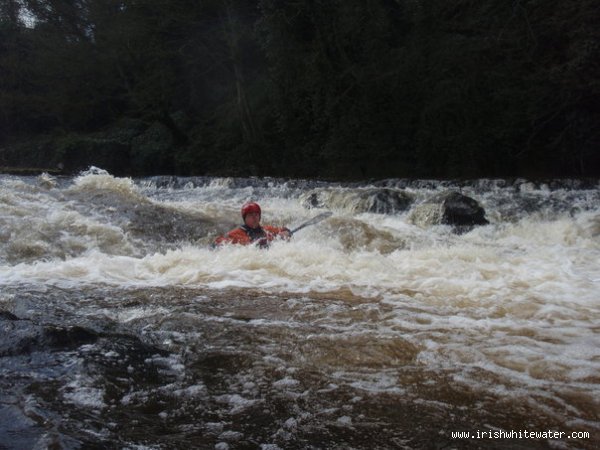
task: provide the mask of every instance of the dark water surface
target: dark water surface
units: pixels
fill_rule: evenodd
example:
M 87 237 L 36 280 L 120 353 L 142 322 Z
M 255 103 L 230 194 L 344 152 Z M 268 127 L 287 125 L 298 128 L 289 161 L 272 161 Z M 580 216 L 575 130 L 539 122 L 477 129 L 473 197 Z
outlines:
M 452 440 L 450 431 L 528 430 L 565 429 L 564 423 L 522 397 L 508 398 L 478 389 L 460 381 L 460 368 L 430 369 L 417 361 L 418 345 L 390 336 L 377 336 L 378 324 L 390 309 L 344 292 L 315 296 L 280 297 L 255 291 L 166 288 L 118 289 L 111 288 L 33 289 L 23 286 L 3 292 L 11 309 L 27 319 L 3 316 L 1 323 L 4 336 L 1 378 L 2 424 L 0 434 L 13 442 L 5 448 L 33 448 L 45 445 L 63 448 L 209 448 L 226 443 L 231 448 L 257 448 L 273 444 L 283 448 L 496 448 L 547 448 L 547 442 L 510 440 Z M 492 375 L 481 373 L 484 383 L 502 383 Z M 336 312 L 324 321 L 323 302 Z M 362 333 L 353 332 L 352 323 L 361 322 Z M 585 412 L 585 398 L 578 406 Z

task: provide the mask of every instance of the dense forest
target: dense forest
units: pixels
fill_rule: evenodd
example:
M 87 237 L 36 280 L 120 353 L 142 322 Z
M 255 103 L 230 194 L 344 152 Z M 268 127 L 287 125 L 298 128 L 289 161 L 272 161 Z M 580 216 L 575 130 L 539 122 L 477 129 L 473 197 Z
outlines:
M 258 175 L 352 179 L 395 177 L 465 178 L 484 177 L 599 177 L 600 173 L 600 10 L 595 0 L 15 0 L 0 0 L 0 166 L 60 167 L 65 171 L 75 171 L 90 163 L 121 174 Z

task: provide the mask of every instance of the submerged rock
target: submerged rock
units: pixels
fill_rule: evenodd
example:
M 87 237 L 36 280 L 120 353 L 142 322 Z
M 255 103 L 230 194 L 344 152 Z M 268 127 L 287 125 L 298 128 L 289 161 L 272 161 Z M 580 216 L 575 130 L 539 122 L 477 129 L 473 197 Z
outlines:
M 40 325 L 28 320 L 22 320 L 8 311 L 0 311 L 0 357 L 28 354 L 38 351 L 64 349 L 73 349 L 85 344 L 95 342 L 99 336 L 93 331 L 79 326 L 66 326 Z
M 367 189 L 343 189 L 313 190 L 304 195 L 302 201 L 303 205 L 307 208 L 331 208 L 344 209 L 356 213 L 367 213 L 390 214 L 403 212 L 409 209 L 414 200 L 413 196 L 401 190 L 386 188 L 371 188 Z
M 172 246 L 184 241 L 195 241 L 204 237 L 215 229 L 215 219 L 201 211 L 197 211 L 190 208 L 179 208 L 175 205 L 151 200 L 142 193 L 133 183 L 130 179 L 116 178 L 106 172 L 102 173 L 85 173 L 77 179 L 74 186 L 67 191 L 70 198 L 77 200 L 76 204 L 83 215 L 88 215 L 87 210 L 92 206 L 95 215 L 105 217 L 110 223 L 119 227 L 125 235 L 141 239 L 146 244 L 159 245 L 159 249 L 164 249 L 163 244 Z
M 466 232 L 478 225 L 485 225 L 489 223 L 485 216 L 485 211 L 476 200 L 454 191 L 449 191 L 435 196 L 416 206 L 410 214 L 409 221 L 418 226 L 422 227 L 426 227 L 434 225 L 451 225 L 455 227 L 455 231 L 460 232 Z

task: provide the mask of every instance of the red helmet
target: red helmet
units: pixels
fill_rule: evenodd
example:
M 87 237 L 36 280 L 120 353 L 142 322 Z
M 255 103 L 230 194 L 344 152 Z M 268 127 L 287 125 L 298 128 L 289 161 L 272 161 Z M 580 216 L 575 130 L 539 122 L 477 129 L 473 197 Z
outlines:
M 245 216 L 249 213 L 258 213 L 260 218 L 261 214 L 261 209 L 259 205 L 257 203 L 253 202 L 249 202 L 245 204 L 244 204 L 241 209 L 242 218 L 245 219 Z

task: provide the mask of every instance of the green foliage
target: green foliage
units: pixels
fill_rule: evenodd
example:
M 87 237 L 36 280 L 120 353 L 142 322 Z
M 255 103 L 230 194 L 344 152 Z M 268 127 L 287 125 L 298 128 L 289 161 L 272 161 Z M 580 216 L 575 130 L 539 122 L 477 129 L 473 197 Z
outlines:
M 171 156 L 170 151 L 173 144 L 173 136 L 165 126 L 160 123 L 154 123 L 143 133 L 133 138 L 131 144 L 131 162 L 136 171 L 143 173 L 157 173 L 163 168 L 172 170 L 171 165 Z
M 600 31 L 600 11 L 593 0 L 574 2 L 527 0 L 470 0 L 417 2 L 413 0 L 204 0 L 0 0 L 0 144 L 51 134 L 59 144 L 17 156 L 7 151 L 3 158 L 22 161 L 29 157 L 50 164 L 71 157 L 93 164 L 100 156 L 116 165 L 109 153 L 122 152 L 123 169 L 138 174 L 174 172 L 185 174 L 258 175 L 347 178 L 410 177 L 549 176 L 600 175 Z M 137 122 L 123 139 L 111 137 L 99 144 L 97 131 L 110 129 L 113 136 L 125 119 Z M 94 142 L 84 140 L 83 133 L 93 133 Z

